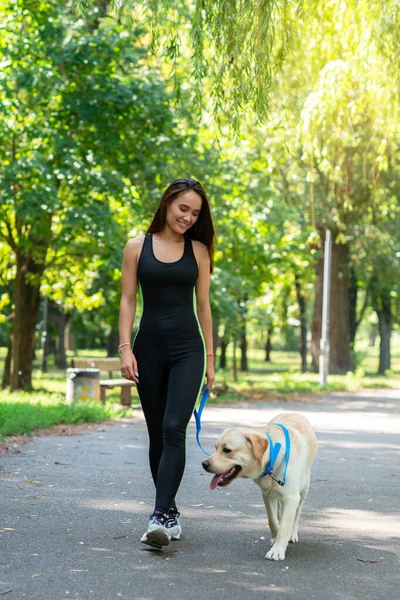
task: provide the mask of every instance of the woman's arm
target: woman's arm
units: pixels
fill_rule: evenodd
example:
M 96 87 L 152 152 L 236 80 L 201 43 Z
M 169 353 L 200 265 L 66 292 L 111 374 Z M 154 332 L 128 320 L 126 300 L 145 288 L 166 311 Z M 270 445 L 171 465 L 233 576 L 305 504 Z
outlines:
M 202 329 L 206 347 L 206 354 L 210 354 L 214 353 L 213 346 L 212 323 L 212 317 L 209 299 L 210 277 L 210 259 L 207 247 L 202 243 L 198 253 L 199 267 L 199 274 L 196 289 L 196 298 L 198 318 Z M 207 356 L 207 365 L 206 369 L 207 381 L 207 388 L 211 388 L 215 380 L 214 371 L 214 356 Z
M 127 344 L 120 348 L 121 366 L 121 371 L 123 376 L 128 379 L 138 382 L 138 377 L 134 374 L 138 373 L 136 360 L 131 349 L 131 341 L 132 329 L 136 312 L 137 271 L 138 238 L 134 238 L 127 242 L 124 248 L 121 275 L 121 296 L 119 318 L 119 344 Z

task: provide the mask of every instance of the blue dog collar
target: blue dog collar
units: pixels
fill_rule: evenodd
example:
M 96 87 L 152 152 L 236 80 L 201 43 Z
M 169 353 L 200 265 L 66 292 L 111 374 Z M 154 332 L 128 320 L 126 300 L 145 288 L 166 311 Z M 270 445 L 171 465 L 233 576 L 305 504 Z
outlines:
M 289 433 L 287 429 L 284 425 L 277 423 L 273 423 L 271 424 L 282 428 L 285 436 L 285 466 L 282 480 L 276 479 L 273 473 L 273 469 L 277 458 L 281 449 L 282 445 L 278 442 L 275 444 L 273 444 L 271 437 L 267 432 L 265 432 L 268 438 L 270 451 L 270 459 L 263 472 L 259 477 L 263 477 L 269 474 L 279 485 L 284 486 L 286 481 L 286 474 L 290 456 L 290 440 Z

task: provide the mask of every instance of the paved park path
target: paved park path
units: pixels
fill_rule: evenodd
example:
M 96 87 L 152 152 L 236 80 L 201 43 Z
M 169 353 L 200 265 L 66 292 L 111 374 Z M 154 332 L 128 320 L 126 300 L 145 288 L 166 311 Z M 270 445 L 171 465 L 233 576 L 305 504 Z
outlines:
M 400 391 L 367 391 L 356 394 L 335 393 L 310 403 L 268 402 L 243 402 L 238 404 L 206 408 L 203 421 L 202 444 L 211 451 L 217 435 L 227 426 L 264 424 L 281 411 L 299 411 L 307 416 L 316 430 L 320 444 L 318 457 L 313 469 L 310 492 L 304 508 L 299 531 L 300 543 L 289 546 L 285 561 L 271 562 L 263 558 L 270 545 L 264 506 L 258 487 L 246 480 L 238 480 L 228 487 L 209 491 L 210 476 L 200 468 L 204 456 L 196 444 L 193 421 L 189 430 L 186 471 L 178 497 L 178 505 L 182 513 L 183 538 L 159 553 L 138 542 L 153 506 L 154 491 L 147 460 L 147 433 L 140 411 L 131 419 L 111 425 L 94 425 L 89 433 L 72 436 L 48 436 L 36 438 L 21 447 L 21 453 L 0 457 L 0 597 L 9 599 L 56 600 L 71 598 L 106 600 L 122 598 L 128 600 L 233 600 L 256 598 L 310 600 L 398 600 L 400 596 L 399 540 L 400 528 Z

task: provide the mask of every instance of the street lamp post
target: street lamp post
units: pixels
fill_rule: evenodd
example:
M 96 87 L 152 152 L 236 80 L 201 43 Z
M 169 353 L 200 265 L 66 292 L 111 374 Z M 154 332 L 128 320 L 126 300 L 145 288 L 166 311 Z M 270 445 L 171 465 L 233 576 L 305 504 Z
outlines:
M 320 386 L 325 386 L 327 382 L 327 378 L 329 370 L 329 317 L 330 295 L 331 263 L 331 234 L 330 230 L 326 230 L 324 254 L 323 294 L 322 317 L 322 327 L 320 343 L 319 369 L 320 381 Z

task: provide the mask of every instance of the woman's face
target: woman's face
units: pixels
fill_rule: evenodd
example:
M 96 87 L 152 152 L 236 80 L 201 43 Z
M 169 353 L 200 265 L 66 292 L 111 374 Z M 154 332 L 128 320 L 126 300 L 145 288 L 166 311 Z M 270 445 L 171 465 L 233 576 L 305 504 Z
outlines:
M 178 233 L 183 234 L 197 221 L 202 205 L 202 197 L 193 191 L 191 190 L 181 194 L 168 206 L 166 219 L 169 227 Z

